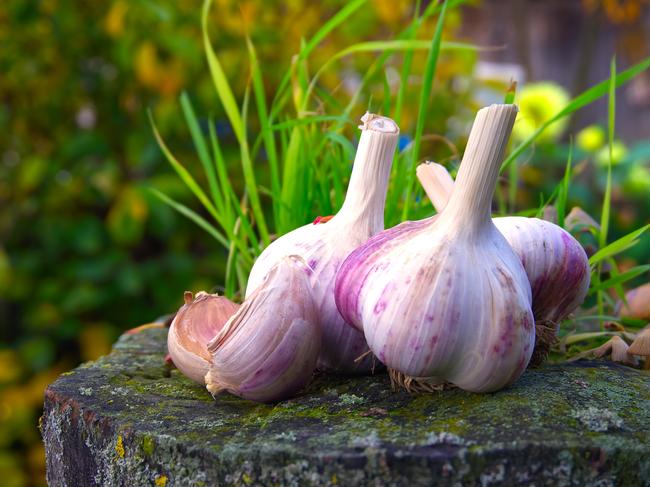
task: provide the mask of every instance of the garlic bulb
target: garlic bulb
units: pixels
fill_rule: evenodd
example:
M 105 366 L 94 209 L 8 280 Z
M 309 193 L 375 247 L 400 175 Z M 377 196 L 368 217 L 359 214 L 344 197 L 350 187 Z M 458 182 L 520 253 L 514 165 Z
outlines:
M 169 353 L 174 364 L 184 375 L 196 382 L 204 385 L 204 379 L 209 367 L 210 355 L 207 349 L 207 344 L 222 328 L 231 316 L 238 310 L 239 306 L 226 298 L 218 295 L 199 292 L 195 298 L 189 290 L 184 296 L 185 303 L 177 312 L 169 328 L 167 343 Z
M 551 346 L 556 342 L 559 323 L 578 307 L 583 301 L 588 291 L 590 280 L 590 270 L 587 255 L 580 243 L 566 231 L 554 223 L 536 218 L 510 216 L 492 219 L 494 224 L 520 258 L 530 282 L 532 295 L 532 308 L 536 324 L 536 341 L 534 355 L 531 364 L 538 365 L 545 360 Z M 438 212 L 442 212 L 453 190 L 453 180 L 444 167 L 434 163 L 421 164 L 417 169 L 417 175 L 425 191 Z
M 521 262 L 491 221 L 490 208 L 503 153 L 517 113 L 515 105 L 493 105 L 479 111 L 471 132 L 454 191 L 446 208 L 438 217 L 399 226 L 377 235 L 352 253 L 340 267 L 336 281 L 336 302 L 344 318 L 363 329 L 370 348 L 386 366 L 411 377 L 426 377 L 440 383 L 448 381 L 463 389 L 478 392 L 494 391 L 514 382 L 525 369 L 531 356 L 535 337 L 530 286 Z
M 299 256 L 289 256 L 282 259 L 272 268 L 256 291 L 246 299 L 237 313 L 229 320 L 221 331 L 207 346 L 211 356 L 211 366 L 205 377 L 207 388 L 213 395 L 225 390 L 244 398 L 260 402 L 274 402 L 291 397 L 305 386 L 312 378 L 320 351 L 321 335 L 317 319 L 317 311 L 311 296 L 312 289 L 310 282 L 311 270 Z
M 335 275 L 339 265 L 349 253 L 373 235 L 383 230 L 383 216 L 387 184 L 399 134 L 398 126 L 390 119 L 367 113 L 362 119 L 361 135 L 345 201 L 339 212 L 326 223 L 317 222 L 303 226 L 279 238 L 263 251 L 255 263 L 249 277 L 246 295 L 250 295 L 259 286 L 268 270 L 285 256 L 291 254 L 299 255 L 306 261 L 313 271 L 311 278 L 323 336 L 319 368 L 344 373 L 368 373 L 374 365 L 374 358 L 369 354 L 359 362 L 354 361 L 369 350 L 363 334 L 346 324 L 336 308 L 333 292 Z

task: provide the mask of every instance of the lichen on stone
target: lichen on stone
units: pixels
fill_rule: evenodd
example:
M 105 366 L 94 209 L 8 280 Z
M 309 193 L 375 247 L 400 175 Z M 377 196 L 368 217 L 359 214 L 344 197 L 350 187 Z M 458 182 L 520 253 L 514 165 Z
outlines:
M 602 432 L 607 431 L 612 428 L 619 428 L 623 427 L 623 420 L 619 417 L 617 413 L 606 409 L 600 409 L 590 405 L 588 408 L 574 411 L 572 415 L 576 418 L 591 431 L 598 432 Z
M 116 440 L 115 451 L 118 457 L 123 459 L 125 455 L 125 451 L 123 443 L 123 437 L 120 435 L 118 435 Z

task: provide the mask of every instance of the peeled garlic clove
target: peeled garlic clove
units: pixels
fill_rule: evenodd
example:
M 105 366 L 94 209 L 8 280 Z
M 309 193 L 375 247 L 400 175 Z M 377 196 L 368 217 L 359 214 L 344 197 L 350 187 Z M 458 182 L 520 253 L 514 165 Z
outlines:
M 479 111 L 471 133 L 452 196 L 446 208 L 438 217 L 402 225 L 377 235 L 352 253 L 340 267 L 336 282 L 337 305 L 345 318 L 362 325 L 370 348 L 387 367 L 412 377 L 435 377 L 437 382 L 448 381 L 466 390 L 478 392 L 494 391 L 514 382 L 525 369 L 531 356 L 535 336 L 531 304 L 530 285 L 520 260 L 493 224 L 490 214 L 491 203 L 504 151 L 517 111 L 515 105 L 494 105 Z
M 532 299 L 532 306 L 538 333 L 536 344 L 536 351 L 531 363 L 537 365 L 544 361 L 551 345 L 555 343 L 558 324 L 582 304 L 588 291 L 590 280 L 590 269 L 586 253 L 578 241 L 558 225 L 542 219 L 512 216 L 492 219 L 494 224 L 521 260 L 531 285 Z M 437 211 L 443 211 L 453 188 L 451 177 L 443 166 L 433 163 L 419 165 L 417 174 L 424 189 Z
M 320 350 L 321 338 L 316 307 L 313 302 L 310 278 L 312 271 L 299 256 L 290 256 L 282 259 L 272 268 L 256 291 L 246 299 L 237 313 L 229 320 L 220 333 L 207 345 L 211 356 L 211 366 L 205 378 L 208 390 L 213 394 L 226 390 L 240 397 L 260 402 L 274 402 L 291 397 L 307 385 L 313 375 Z
M 334 299 L 334 280 L 339 265 L 350 252 L 383 229 L 383 216 L 387 184 L 400 130 L 391 119 L 367 113 L 362 119 L 361 135 L 345 201 L 339 212 L 325 223 L 308 224 L 282 236 L 265 249 L 255 263 L 249 277 L 246 295 L 250 296 L 258 287 L 269 270 L 286 255 L 294 254 L 302 257 L 312 269 L 311 280 L 323 336 L 319 365 L 320 369 L 346 373 L 367 373 L 374 369 L 374 357 L 369 353 L 362 361 L 355 361 L 369 350 L 362 333 L 348 325 L 339 314 Z
M 189 290 L 184 296 L 185 303 L 178 311 L 169 328 L 167 343 L 169 353 L 174 364 L 184 375 L 196 382 L 204 385 L 204 379 L 209 367 L 210 355 L 207 349 L 208 342 L 213 339 L 229 319 L 238 310 L 239 305 L 221 296 L 200 291 L 194 298 Z

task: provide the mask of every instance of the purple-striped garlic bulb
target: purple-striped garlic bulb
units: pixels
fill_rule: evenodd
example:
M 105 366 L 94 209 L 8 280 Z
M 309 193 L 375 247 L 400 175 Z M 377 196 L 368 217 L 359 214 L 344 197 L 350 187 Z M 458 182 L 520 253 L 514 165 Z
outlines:
M 476 392 L 494 391 L 513 383 L 526 368 L 532 353 L 535 335 L 530 286 L 521 262 L 491 221 L 490 208 L 503 155 L 517 112 L 515 105 L 493 105 L 478 111 L 459 171 L 458 180 L 448 205 L 438 217 L 399 226 L 377 235 L 352 253 L 340 267 L 336 281 L 336 302 L 344 318 L 363 329 L 370 348 L 386 366 L 410 377 L 427 377 L 430 382 L 450 382 L 463 389 Z
M 207 347 L 208 342 L 220 331 L 228 320 L 238 310 L 239 305 L 222 296 L 201 291 L 194 297 L 191 292 L 187 291 L 184 296 L 185 303 L 177 312 L 169 328 L 167 343 L 169 353 L 174 364 L 185 376 L 196 382 L 203 384 L 205 375 L 209 369 L 210 357 Z
M 213 395 L 225 390 L 240 397 L 260 402 L 274 402 L 292 397 L 308 384 L 313 376 L 320 350 L 321 338 L 316 307 L 311 296 L 312 290 L 310 279 L 312 272 L 303 259 L 297 256 L 288 256 L 283 258 L 272 268 L 256 291 L 248 297 L 219 333 L 207 346 L 211 356 L 211 366 L 205 377 L 207 388 Z
M 391 119 L 367 113 L 362 119 L 361 135 L 344 204 L 337 214 L 325 223 L 307 224 L 279 238 L 263 251 L 255 263 L 249 277 L 246 295 L 250 295 L 257 289 L 268 270 L 286 255 L 293 254 L 301 256 L 312 269 L 311 280 L 323 336 L 319 365 L 320 369 L 344 373 L 368 373 L 374 366 L 374 357 L 370 354 L 363 334 L 346 324 L 337 309 L 334 299 L 334 283 L 336 272 L 340 264 L 350 252 L 384 228 L 383 214 L 388 180 L 400 130 Z M 356 360 L 365 354 L 362 360 Z
M 582 304 L 590 285 L 590 269 L 586 253 L 578 241 L 566 231 L 554 223 L 540 219 L 515 216 L 493 218 L 493 223 L 505 238 L 520 259 L 530 282 L 532 295 L 532 308 L 536 325 L 536 343 L 531 365 L 540 365 L 545 359 L 552 345 L 556 342 L 559 323 Z M 450 175 L 444 167 L 435 163 L 426 163 L 417 167 L 417 175 L 426 193 L 438 212 L 442 212 L 451 196 L 454 184 Z

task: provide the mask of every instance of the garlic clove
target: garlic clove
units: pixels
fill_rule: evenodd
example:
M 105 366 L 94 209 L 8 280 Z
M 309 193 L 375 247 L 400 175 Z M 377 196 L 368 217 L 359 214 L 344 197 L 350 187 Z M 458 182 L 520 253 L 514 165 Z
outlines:
M 204 385 L 204 379 L 209 367 L 210 355 L 207 349 L 208 342 L 217 335 L 231 316 L 238 310 L 239 305 L 221 296 L 200 291 L 195 297 L 188 290 L 184 295 L 185 303 L 177 312 L 169 328 L 167 343 L 169 353 L 174 364 L 184 375 L 196 382 Z
M 205 377 L 207 388 L 213 395 L 225 390 L 244 398 L 260 402 L 273 402 L 291 397 L 309 383 L 316 367 L 321 345 L 321 334 L 318 324 L 317 310 L 314 304 L 310 279 L 312 271 L 301 257 L 289 256 L 284 258 L 273 267 L 256 291 L 246 299 L 237 313 L 233 315 L 221 331 L 207 346 L 211 356 L 210 368 Z
M 392 163 L 399 136 L 399 129 L 393 120 L 373 114 L 367 113 L 362 118 L 361 135 L 344 204 L 338 212 L 324 223 L 321 218 L 280 237 L 265 249 L 255 263 L 249 277 L 246 296 L 250 296 L 260 285 L 264 277 L 277 262 L 286 256 L 293 254 L 301 256 L 312 269 L 311 280 L 319 317 L 319 326 L 323 333 L 319 369 L 340 373 L 355 374 L 370 373 L 375 367 L 375 358 L 369 354 L 360 361 L 356 360 L 369 350 L 362 332 L 346 323 L 338 311 L 334 298 L 334 285 L 337 268 L 350 252 L 383 229 L 383 219 L 386 191 Z
M 478 392 L 494 391 L 514 382 L 525 369 L 532 353 L 534 334 L 530 287 L 521 262 L 491 221 L 490 209 L 499 169 L 517 111 L 514 105 L 494 105 L 479 111 L 471 133 L 451 199 L 439 216 L 418 222 L 407 222 L 377 235 L 350 254 L 339 268 L 335 290 L 338 307 L 344 317 L 363 327 L 370 348 L 386 366 L 411 377 L 436 377 L 436 381 L 448 381 L 466 390 Z

